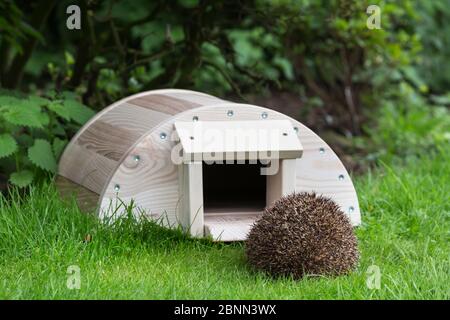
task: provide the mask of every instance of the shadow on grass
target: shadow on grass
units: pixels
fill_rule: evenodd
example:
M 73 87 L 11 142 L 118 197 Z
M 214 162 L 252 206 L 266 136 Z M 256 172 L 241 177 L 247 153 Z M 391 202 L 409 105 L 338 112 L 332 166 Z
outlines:
M 177 250 L 181 247 L 195 249 L 220 249 L 229 247 L 234 248 L 243 248 L 243 242 L 226 243 L 222 242 L 216 242 L 211 238 L 197 238 L 191 237 L 188 230 L 184 229 L 179 225 L 170 225 L 166 215 L 157 220 L 149 218 L 149 215 L 143 210 L 137 207 L 133 201 L 126 203 L 119 199 L 119 203 L 108 217 L 102 218 L 98 218 L 94 212 L 84 213 L 78 208 L 77 209 L 79 215 L 89 215 L 92 220 L 92 229 L 86 234 L 85 243 L 100 241 L 105 245 L 118 244 L 116 245 L 124 244 L 128 246 L 132 245 L 142 247 L 164 248 L 165 251 Z M 64 200 L 66 206 L 77 207 L 76 200 L 73 197 L 70 201 Z

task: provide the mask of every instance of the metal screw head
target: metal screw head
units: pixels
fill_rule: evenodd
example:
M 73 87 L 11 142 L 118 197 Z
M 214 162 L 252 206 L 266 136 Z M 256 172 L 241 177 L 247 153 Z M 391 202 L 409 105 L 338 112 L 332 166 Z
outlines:
M 298 127 L 294 127 L 294 131 L 298 133 L 299 129 Z
M 261 115 L 261 116 L 263 119 L 267 119 L 268 117 L 268 113 L 267 112 L 263 112 Z
M 140 160 L 140 156 L 139 155 L 135 155 L 133 158 L 133 159 L 135 162 L 139 162 Z
M 320 154 L 324 154 L 325 152 L 325 150 L 322 146 L 320 149 L 319 147 L 319 152 Z
M 285 132 L 284 131 L 283 136 L 288 136 L 288 133 Z
M 161 132 L 159 136 L 160 136 L 161 139 L 166 139 L 167 138 L 167 134 L 163 132 Z
M 348 212 L 351 213 L 355 212 L 354 211 L 354 207 L 352 206 L 351 206 L 348 208 Z
M 344 180 L 344 175 L 342 174 L 340 174 L 338 178 L 340 181 Z
M 189 139 L 194 140 L 194 137 L 192 136 L 189 137 L 191 138 Z
M 227 112 L 227 116 L 231 117 L 231 116 L 235 115 L 234 114 L 233 110 L 228 110 Z
M 114 187 L 114 189 L 117 193 L 120 189 L 120 185 L 116 184 Z
M 198 116 L 195 116 L 191 119 L 195 122 L 197 122 L 199 120 Z

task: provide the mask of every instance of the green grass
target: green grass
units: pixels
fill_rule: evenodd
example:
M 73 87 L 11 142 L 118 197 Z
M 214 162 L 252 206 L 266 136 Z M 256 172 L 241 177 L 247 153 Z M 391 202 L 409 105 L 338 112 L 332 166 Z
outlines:
M 385 166 L 357 179 L 356 183 L 363 215 L 363 225 L 356 230 L 362 257 L 358 268 L 348 276 L 333 278 L 307 278 L 297 282 L 287 278 L 273 279 L 249 269 L 245 262 L 243 243 L 224 244 L 188 239 L 179 232 L 166 230 L 149 223 L 138 225 L 131 219 L 123 219 L 114 227 L 103 226 L 93 218 L 80 213 L 73 205 L 61 202 L 53 186 L 34 187 L 24 199 L 14 194 L 10 200 L 0 199 L 0 299 L 82 299 L 86 298 L 101 299 L 359 299 L 450 299 L 450 249 L 449 192 L 450 162 L 449 149 L 418 158 L 408 159 L 402 167 Z M 67 269 L 71 265 L 78 265 L 81 270 L 81 290 L 70 290 L 66 287 Z M 370 289 L 366 284 L 368 276 L 366 272 L 370 265 L 379 266 L 381 273 L 381 289 Z M 85 234 L 92 234 L 92 241 L 84 243 Z

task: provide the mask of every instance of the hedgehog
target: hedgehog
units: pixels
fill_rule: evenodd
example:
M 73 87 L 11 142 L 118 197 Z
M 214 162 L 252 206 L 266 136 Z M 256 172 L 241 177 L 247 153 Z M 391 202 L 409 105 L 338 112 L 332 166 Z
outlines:
M 283 197 L 265 209 L 262 215 L 252 226 L 245 244 L 246 258 L 250 265 L 257 270 L 262 271 L 274 277 L 285 276 L 299 279 L 305 276 L 336 276 L 349 273 L 356 265 L 359 258 L 359 254 L 356 237 L 349 219 L 335 202 L 329 198 L 313 193 L 295 193 Z

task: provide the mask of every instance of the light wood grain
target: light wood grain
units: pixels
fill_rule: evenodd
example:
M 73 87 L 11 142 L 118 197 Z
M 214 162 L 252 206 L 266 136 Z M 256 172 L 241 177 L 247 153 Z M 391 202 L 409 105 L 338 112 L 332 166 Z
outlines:
M 298 134 L 304 150 L 302 158 L 295 160 L 296 168 L 295 191 L 312 191 L 329 196 L 337 202 L 349 216 L 354 224 L 360 223 L 358 200 L 352 183 L 344 167 L 338 158 L 320 137 L 298 122 L 286 116 L 275 111 L 254 106 L 228 103 L 223 103 L 218 105 L 209 107 L 201 107 L 178 114 L 153 129 L 148 135 L 143 138 L 129 154 L 138 154 L 145 149 L 151 156 L 146 159 L 139 170 L 130 170 L 124 165 L 119 166 L 105 191 L 103 198 L 114 198 L 116 194 L 113 188 L 118 181 L 122 181 L 129 187 L 121 188 L 119 196 L 127 201 L 134 199 L 144 208 L 154 215 L 164 214 L 174 224 L 178 223 L 180 194 L 177 170 L 177 165 L 172 162 L 169 153 L 177 143 L 169 139 L 163 140 L 158 136 L 164 131 L 169 138 L 174 134 L 174 122 L 179 121 L 192 121 L 193 116 L 198 116 L 205 121 L 230 121 L 226 111 L 231 108 L 236 110 L 234 116 L 236 120 L 256 120 L 261 119 L 261 112 L 267 112 L 270 119 L 289 119 L 294 127 L 298 127 Z M 351 213 L 345 209 L 351 206 L 355 209 Z M 342 181 L 338 178 L 341 173 L 345 176 Z M 320 154 L 320 148 L 324 148 L 325 152 Z M 158 171 L 159 177 L 152 177 Z
M 180 180 L 179 184 L 180 206 L 180 222 L 183 227 L 191 236 L 198 237 L 202 237 L 204 233 L 204 221 L 203 198 L 202 175 L 202 162 L 190 162 L 179 166 L 179 174 Z
M 205 215 L 205 222 L 204 220 L 205 228 L 205 236 L 210 236 L 213 240 L 218 241 L 230 242 L 233 241 L 241 241 L 246 239 L 251 228 L 256 220 L 261 216 L 262 212 L 244 212 L 239 213 L 237 212 L 232 215 Z
M 277 200 L 283 196 L 285 196 L 295 192 L 296 180 L 296 159 L 283 159 L 279 161 L 279 168 L 278 172 L 274 175 L 267 175 L 266 180 L 267 180 L 266 199 L 266 205 L 269 206 L 273 204 Z
M 79 131 L 64 150 L 59 163 L 58 174 L 99 194 L 103 193 L 114 172 L 121 163 L 127 160 L 127 154 L 130 148 L 147 132 L 171 116 L 167 108 L 177 110 L 177 108 L 186 109 L 202 105 L 202 102 L 193 103 L 194 98 L 183 100 L 192 95 L 207 101 L 221 101 L 220 99 L 201 93 L 185 90 L 166 89 L 142 93 L 124 99 L 106 108 L 86 123 Z M 145 102 L 142 106 L 131 103 L 131 101 L 141 101 L 142 98 Z M 157 106 L 161 103 L 160 107 L 150 108 L 146 103 L 152 103 Z
M 357 196 L 350 177 L 341 162 L 329 146 L 317 135 L 299 122 L 273 110 L 250 105 L 230 103 L 204 94 L 180 90 L 163 90 L 136 95 L 118 102 L 97 115 L 82 128 L 65 150 L 59 166 L 59 174 L 84 188 L 100 195 L 100 215 L 108 215 L 111 202 L 118 198 L 126 203 L 132 200 L 153 219 L 165 218 L 167 226 L 176 226 L 185 215 L 182 210 L 180 185 L 184 185 L 179 172 L 180 164 L 172 161 L 171 153 L 173 149 L 180 146 L 176 140 L 175 122 L 192 122 L 194 116 L 201 121 L 222 122 L 228 124 L 239 121 L 287 120 L 295 128 L 303 149 L 302 158 L 291 161 L 295 164 L 295 191 L 311 191 L 331 197 L 337 202 L 355 225 L 360 224 L 360 214 Z M 224 228 L 230 232 L 224 239 L 243 240 L 251 223 L 242 216 L 241 227 L 232 225 Z M 205 232 L 217 236 L 219 224 L 208 219 L 205 214 Z M 228 116 L 228 110 L 233 110 L 233 117 Z M 262 112 L 267 113 L 267 119 L 263 119 Z M 161 139 L 161 133 L 166 134 L 166 139 Z M 158 108 L 159 101 L 163 107 Z
M 100 195 L 108 182 L 117 165 L 118 162 L 81 146 L 77 143 L 73 143 L 65 152 L 59 163 L 59 175 L 60 175 Z
M 165 113 L 170 115 L 174 115 L 181 112 L 189 109 L 198 107 L 202 106 L 200 103 L 187 100 L 176 98 L 169 95 L 161 94 L 154 94 L 130 100 L 129 103 L 148 109 L 156 111 Z
M 300 158 L 302 153 L 302 146 L 289 120 L 271 120 L 263 121 L 259 120 L 249 121 L 237 121 L 197 121 L 193 122 L 179 121 L 175 122 L 174 125 L 183 148 L 183 158 L 184 162 L 188 162 L 200 159 L 203 160 L 244 160 L 267 159 L 291 159 Z

